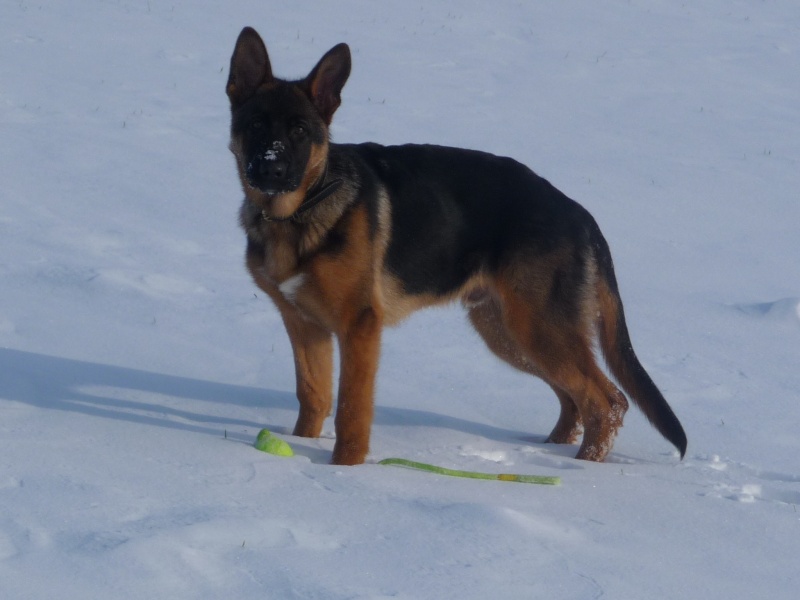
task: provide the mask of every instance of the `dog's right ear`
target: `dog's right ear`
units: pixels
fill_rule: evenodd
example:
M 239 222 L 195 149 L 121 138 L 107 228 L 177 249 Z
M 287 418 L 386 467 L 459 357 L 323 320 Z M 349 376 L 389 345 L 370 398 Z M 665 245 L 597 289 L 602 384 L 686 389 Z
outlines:
M 239 36 L 231 60 L 230 71 L 226 91 L 232 105 L 240 104 L 253 96 L 259 86 L 274 79 L 272 73 L 270 62 L 264 42 L 256 31 L 249 27 L 244 27 Z

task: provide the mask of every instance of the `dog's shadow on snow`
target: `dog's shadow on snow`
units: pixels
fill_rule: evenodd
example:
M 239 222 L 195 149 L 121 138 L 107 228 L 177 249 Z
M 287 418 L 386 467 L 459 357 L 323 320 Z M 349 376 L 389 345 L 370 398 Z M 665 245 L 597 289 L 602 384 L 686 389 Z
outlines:
M 259 419 L 262 414 L 267 420 L 274 411 L 290 412 L 292 422 L 298 407 L 294 393 L 266 388 L 242 386 L 88 362 L 5 348 L 0 348 L 0 398 L 20 402 L 45 409 L 65 411 L 98 417 L 219 436 L 224 434 L 232 440 L 250 443 L 259 429 L 264 427 L 280 433 L 288 433 L 284 415 L 282 424 L 226 416 L 226 406 L 249 408 Z M 376 407 L 375 422 L 383 426 L 401 425 L 435 427 L 460 431 L 489 439 L 506 441 L 526 437 L 528 441 L 541 442 L 524 433 L 427 411 L 389 407 Z M 170 398 L 181 398 L 192 402 L 181 402 L 179 407 L 171 405 Z M 314 455 L 312 462 L 324 462 L 328 459 Z M 229 413 L 240 414 L 245 411 L 231 409 Z
M 92 416 L 215 435 L 221 434 L 228 429 L 260 428 L 268 425 L 238 418 L 226 418 L 222 409 L 203 411 L 203 405 L 228 405 L 289 410 L 297 404 L 293 394 L 273 390 L 228 384 L 151 372 L 123 367 L 100 364 L 9 349 L 0 348 L 0 398 L 21 402 L 46 409 L 66 411 Z M 187 399 L 196 402 L 196 410 L 187 410 L 188 403 L 181 403 L 181 409 L 170 405 L 169 398 Z

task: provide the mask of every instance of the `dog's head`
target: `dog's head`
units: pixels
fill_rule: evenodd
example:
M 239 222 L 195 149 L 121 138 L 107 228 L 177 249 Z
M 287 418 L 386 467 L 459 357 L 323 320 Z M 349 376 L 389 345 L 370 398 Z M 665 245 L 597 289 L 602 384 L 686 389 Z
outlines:
M 226 89 L 231 105 L 231 149 L 236 157 L 240 177 L 248 200 L 274 217 L 284 218 L 293 214 L 303 201 L 307 192 L 325 172 L 328 147 L 328 129 L 334 113 L 341 102 L 340 93 L 350 73 L 350 52 L 347 44 L 339 44 L 327 52 L 304 80 L 288 81 L 274 77 L 265 45 L 256 31 L 246 26 L 239 36 L 231 60 L 230 72 Z

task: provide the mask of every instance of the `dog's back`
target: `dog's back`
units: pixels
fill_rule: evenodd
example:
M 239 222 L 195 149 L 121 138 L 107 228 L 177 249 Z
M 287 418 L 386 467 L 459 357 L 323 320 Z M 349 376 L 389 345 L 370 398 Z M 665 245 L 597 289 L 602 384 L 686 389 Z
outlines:
M 386 191 L 391 207 L 392 232 L 386 259 L 388 267 L 402 279 L 408 293 L 449 294 L 461 287 L 477 271 L 492 273 L 522 254 L 531 259 L 562 251 L 565 245 L 576 246 L 574 251 L 581 254 L 597 224 L 588 212 L 526 166 L 513 159 L 472 150 L 431 145 L 382 146 L 377 144 L 332 145 L 331 156 L 334 165 L 339 155 L 361 163 L 361 179 L 376 178 L 374 184 Z

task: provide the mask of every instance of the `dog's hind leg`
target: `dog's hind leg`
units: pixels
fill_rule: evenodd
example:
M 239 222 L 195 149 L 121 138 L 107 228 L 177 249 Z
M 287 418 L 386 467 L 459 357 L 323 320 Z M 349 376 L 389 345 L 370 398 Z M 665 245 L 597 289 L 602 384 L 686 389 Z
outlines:
M 548 441 L 559 443 L 570 443 L 577 437 L 580 425 L 584 428 L 583 440 L 576 457 L 585 460 L 602 461 L 611 449 L 628 406 L 627 400 L 607 378 L 595 363 L 591 346 L 579 337 L 568 337 L 561 333 L 553 336 L 540 335 L 529 346 L 530 355 L 542 377 L 556 392 L 561 404 L 561 415 Z
M 495 340 L 486 340 L 491 348 L 514 348 L 512 364 L 542 378 L 556 393 L 561 404 L 561 416 L 547 441 L 565 443 L 577 438 L 581 424 L 584 429 L 583 441 L 577 455 L 579 459 L 602 461 L 610 450 L 628 406 L 626 398 L 597 365 L 591 343 L 593 332 L 592 328 L 584 324 L 583 310 L 572 311 L 562 305 L 554 305 L 546 294 L 539 293 L 535 288 L 498 282 L 498 300 L 485 311 L 484 320 L 500 321 L 504 326 L 501 345 Z
M 503 321 L 500 304 L 492 296 L 482 302 L 470 308 L 468 315 L 473 326 L 483 339 L 489 349 L 497 356 L 517 369 L 535 375 L 539 375 L 533 370 L 533 366 L 525 356 L 521 348 L 510 335 Z
M 473 326 L 493 353 L 516 369 L 538 377 L 543 376 L 525 355 L 525 351 L 512 337 L 503 320 L 500 304 L 495 298 L 491 297 L 469 310 L 469 317 Z M 583 431 L 583 426 L 578 408 L 570 396 L 556 387 L 552 387 L 561 405 L 561 412 L 557 423 L 545 443 L 575 444 Z
M 575 458 L 587 460 L 602 461 L 611 449 L 628 407 L 628 403 L 625 397 L 605 376 L 595 364 L 581 361 L 576 361 L 546 374 L 544 377 L 552 387 L 562 389 L 558 396 L 562 403 L 562 419 L 564 416 L 564 404 L 567 399 L 571 400 L 580 416 L 578 422 L 582 422 L 585 429 L 582 444 Z M 551 435 L 550 441 L 561 442 L 558 436 L 563 434 L 565 441 L 572 434 L 573 420 L 569 418 L 564 420 L 560 419 Z
M 554 387 L 553 390 L 558 398 L 561 406 L 561 410 L 559 418 L 551 433 L 545 441 L 545 443 L 563 444 L 576 444 L 583 431 L 583 423 L 577 406 L 570 396 L 566 392 Z

